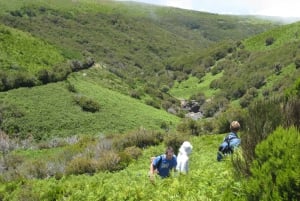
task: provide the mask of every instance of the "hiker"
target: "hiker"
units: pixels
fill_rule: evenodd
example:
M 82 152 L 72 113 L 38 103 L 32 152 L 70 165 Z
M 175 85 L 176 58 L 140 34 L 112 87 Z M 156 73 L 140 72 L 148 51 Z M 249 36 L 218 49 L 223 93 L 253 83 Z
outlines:
M 154 158 L 153 159 L 150 165 L 150 173 L 149 171 L 150 180 L 153 181 L 155 177 L 155 174 L 158 174 L 161 178 L 165 178 L 170 176 L 170 172 L 173 168 L 175 171 L 175 168 L 177 164 L 177 160 L 175 154 L 174 156 L 174 151 L 172 147 L 168 147 L 165 152 L 165 154 L 163 154 Z
M 188 172 L 189 166 L 189 156 L 191 153 L 193 148 L 190 142 L 186 141 L 185 140 L 179 149 L 179 151 L 177 157 L 177 163 L 176 170 L 180 173 L 186 174 Z
M 235 148 L 239 146 L 241 141 L 237 134 L 240 128 L 240 125 L 238 121 L 232 121 L 230 125 L 230 133 L 228 134 L 220 145 L 218 149 L 217 157 L 217 161 L 221 161 L 225 155 L 233 153 Z

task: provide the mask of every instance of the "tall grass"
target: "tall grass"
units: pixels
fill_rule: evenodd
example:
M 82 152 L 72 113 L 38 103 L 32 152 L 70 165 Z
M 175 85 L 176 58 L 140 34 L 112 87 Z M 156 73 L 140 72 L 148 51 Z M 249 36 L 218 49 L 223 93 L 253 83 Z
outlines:
M 170 178 L 164 180 L 156 178 L 154 186 L 149 180 L 148 176 L 150 157 L 161 154 L 165 149 L 163 144 L 145 149 L 141 158 L 122 171 L 113 173 L 98 173 L 93 176 L 84 175 L 63 177 L 62 179 L 58 180 L 51 178 L 43 180 L 23 180 L 22 184 L 17 182 L 12 182 L 8 184 L 0 184 L 0 196 L 5 199 L 14 200 L 22 199 L 41 200 L 94 200 L 151 200 L 221 200 L 225 189 L 232 185 L 233 180 L 231 170 L 229 158 L 222 162 L 216 162 L 216 150 L 219 143 L 224 136 L 222 135 L 209 135 L 211 136 L 194 137 L 190 139 L 193 146 L 193 151 L 190 157 L 190 172 L 186 175 L 174 175 Z

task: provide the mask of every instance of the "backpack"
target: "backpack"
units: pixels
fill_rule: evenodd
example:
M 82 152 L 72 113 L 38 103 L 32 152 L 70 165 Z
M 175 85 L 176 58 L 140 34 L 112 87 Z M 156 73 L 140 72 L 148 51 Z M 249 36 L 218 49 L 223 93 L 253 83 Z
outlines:
M 156 166 L 153 165 L 154 170 L 157 170 L 158 168 L 158 166 L 159 168 L 162 161 L 162 156 L 160 155 L 159 161 L 158 161 Z M 150 165 L 151 167 L 153 160 L 157 157 L 151 157 L 151 160 Z
M 240 141 L 236 134 L 234 134 L 230 133 L 219 146 L 218 150 L 217 159 L 219 161 L 225 156 L 223 155 L 232 154 L 234 152 L 234 148 L 239 145 Z
M 220 145 L 219 147 L 219 151 L 223 153 L 221 154 L 229 154 L 233 153 L 233 150 L 231 146 L 230 145 L 230 141 L 229 139 L 225 139 Z

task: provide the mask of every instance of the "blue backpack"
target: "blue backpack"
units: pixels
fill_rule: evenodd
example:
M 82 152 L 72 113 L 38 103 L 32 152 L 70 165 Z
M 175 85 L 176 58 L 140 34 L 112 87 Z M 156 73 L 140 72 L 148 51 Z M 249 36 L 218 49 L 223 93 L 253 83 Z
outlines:
M 224 140 L 219 146 L 218 151 L 217 160 L 219 161 L 225 156 L 223 155 L 232 154 L 233 152 L 235 147 L 239 146 L 240 142 L 240 140 L 237 135 L 236 133 L 231 132 Z

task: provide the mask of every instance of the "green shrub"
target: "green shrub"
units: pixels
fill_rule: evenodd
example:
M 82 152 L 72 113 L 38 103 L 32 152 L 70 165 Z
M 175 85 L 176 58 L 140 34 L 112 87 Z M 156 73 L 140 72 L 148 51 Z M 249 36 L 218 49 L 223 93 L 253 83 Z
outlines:
M 283 108 L 284 120 L 284 125 L 285 127 L 294 126 L 299 129 L 300 129 L 300 120 L 299 122 L 300 116 L 300 99 L 296 97 L 290 97 L 288 101 L 284 104 Z
M 296 69 L 300 68 L 300 57 L 298 57 L 296 58 L 294 64 L 295 62 Z
M 24 164 L 22 171 L 26 171 L 23 173 L 25 177 L 32 178 L 36 178 L 43 179 L 47 177 L 48 176 L 47 172 L 47 168 L 46 161 L 42 160 L 44 161 L 38 160 L 34 160 L 34 161 Z
M 142 149 L 135 146 L 131 146 L 133 147 L 129 147 L 125 148 L 124 152 L 132 158 L 136 160 L 137 159 L 142 155 Z
M 196 136 L 200 134 L 201 128 L 198 124 L 197 121 L 194 120 L 189 118 L 187 118 L 185 119 L 177 125 L 177 128 L 175 129 L 181 133 L 184 133 L 190 135 L 196 135 Z
M 242 97 L 240 99 L 240 104 L 242 108 L 244 108 L 248 107 L 252 100 L 253 100 L 253 96 L 248 93 L 247 93 Z
M 160 109 L 160 106 L 159 101 L 158 101 L 151 99 L 146 99 L 145 103 L 148 105 L 153 107 L 157 109 Z
M 127 167 L 134 158 L 134 160 L 138 159 L 139 156 L 142 155 L 142 152 L 140 148 L 134 147 L 130 147 L 128 148 L 127 148 L 123 151 L 119 152 L 120 161 L 119 165 L 119 169 L 123 169 Z
M 265 42 L 266 46 L 269 46 L 273 44 L 275 40 L 274 37 L 270 37 L 266 38 Z
M 130 96 L 133 98 L 140 99 L 141 97 L 141 91 L 137 90 L 134 90 L 130 91 Z
M 254 151 L 257 144 L 266 139 L 269 134 L 275 130 L 278 126 L 282 124 L 283 120 L 282 110 L 280 105 L 281 101 L 273 99 L 274 100 L 259 100 L 255 102 L 248 107 L 248 112 L 246 116 L 244 125 L 245 131 L 241 137 L 241 144 L 246 163 L 250 164 L 255 157 Z M 249 172 L 249 170 L 244 170 L 244 172 Z
M 226 133 L 230 132 L 230 126 L 229 126 L 231 122 L 236 120 L 237 121 L 239 122 L 241 126 L 241 130 L 245 129 L 244 128 L 244 124 L 246 116 L 246 114 L 245 110 L 240 108 L 234 107 L 230 107 L 223 113 L 219 114 L 213 122 L 217 125 L 213 126 L 217 129 L 216 133 Z
M 164 143 L 166 147 L 171 146 L 174 150 L 174 152 L 177 156 L 178 152 L 178 151 L 180 147 L 184 141 L 188 141 L 189 137 L 190 136 L 185 134 L 179 133 L 168 133 L 168 134 L 164 136 Z
M 141 129 L 135 130 L 133 131 L 121 136 L 115 137 L 113 143 L 113 147 L 117 149 L 118 150 L 124 150 L 125 148 L 135 146 L 140 148 L 144 148 L 149 146 L 158 145 L 162 140 L 162 133 L 155 131 L 149 131 L 143 128 L 139 128 Z
M 199 135 L 211 134 L 213 133 L 216 126 L 214 122 L 210 120 L 203 120 L 205 121 L 200 121 L 200 124 L 197 125 L 201 126 L 202 130 L 202 131 Z
M 286 129 L 280 127 L 270 134 L 267 139 L 258 145 L 255 151 L 256 157 L 251 166 L 251 172 L 252 176 L 245 186 L 247 191 L 245 192 L 247 200 L 300 200 L 300 168 L 299 170 L 300 162 L 300 132 L 293 127 Z
M 92 112 L 92 113 L 96 112 L 100 110 L 100 106 L 98 102 L 94 101 L 94 100 L 89 98 L 85 96 L 77 95 L 78 96 L 74 96 L 74 100 L 76 104 L 77 103 L 84 111 Z
M 123 169 L 125 167 L 121 164 L 121 158 L 119 154 L 114 151 L 110 150 L 104 150 L 101 154 L 101 155 L 98 161 L 97 162 L 97 169 L 101 171 L 108 171 L 112 172 Z M 124 161 L 124 158 L 123 159 Z
M 96 161 L 95 161 L 92 159 L 88 158 L 84 156 L 85 157 L 77 157 L 70 161 L 66 167 L 66 174 L 68 175 L 73 174 L 77 175 L 79 174 L 92 173 L 96 172 L 97 164 L 96 166 Z

